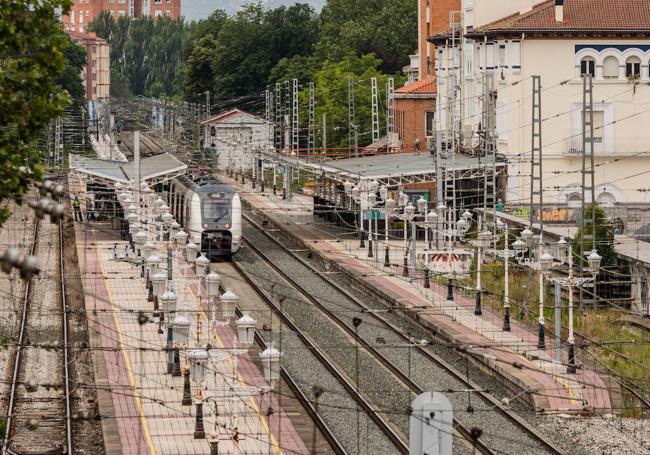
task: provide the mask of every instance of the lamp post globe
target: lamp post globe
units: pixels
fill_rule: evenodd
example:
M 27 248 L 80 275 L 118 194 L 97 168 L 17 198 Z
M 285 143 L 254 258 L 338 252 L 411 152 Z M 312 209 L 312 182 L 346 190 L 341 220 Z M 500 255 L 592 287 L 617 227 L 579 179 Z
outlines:
M 253 344 L 254 340 L 254 336 L 256 324 L 256 320 L 251 317 L 249 312 L 244 312 L 242 317 L 235 322 L 237 329 L 238 338 L 240 344 L 246 348 L 249 348 Z
M 282 355 L 281 352 L 274 347 L 273 343 L 269 343 L 268 347 L 261 354 L 260 352 L 260 357 L 262 361 L 265 379 L 272 384 L 278 381 L 280 377 L 280 360 Z
M 587 258 L 589 270 L 591 274 L 595 276 L 599 273 L 601 265 L 602 257 L 598 254 L 596 250 L 592 250 Z
M 549 252 L 545 251 L 541 255 L 539 259 L 539 264 L 541 272 L 547 274 L 551 270 L 553 263 L 553 257 Z

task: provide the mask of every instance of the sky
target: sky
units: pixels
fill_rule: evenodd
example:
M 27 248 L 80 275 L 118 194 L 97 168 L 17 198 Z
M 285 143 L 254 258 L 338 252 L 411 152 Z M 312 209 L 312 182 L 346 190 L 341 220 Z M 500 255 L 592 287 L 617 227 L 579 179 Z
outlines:
M 216 9 L 223 9 L 232 14 L 237 11 L 240 6 L 251 0 L 182 0 L 182 14 L 186 19 L 190 20 L 194 19 L 198 20 L 207 17 L 210 13 Z M 265 0 L 264 5 L 271 8 L 283 5 L 290 5 L 297 2 L 295 0 Z M 313 6 L 316 10 L 320 10 L 326 0 L 300 0 L 301 3 L 307 3 Z

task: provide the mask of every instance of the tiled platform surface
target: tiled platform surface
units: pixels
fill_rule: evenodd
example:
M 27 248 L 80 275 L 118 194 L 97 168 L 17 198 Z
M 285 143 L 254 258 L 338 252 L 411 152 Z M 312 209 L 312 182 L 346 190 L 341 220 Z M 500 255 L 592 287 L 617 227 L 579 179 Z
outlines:
M 87 308 L 100 406 L 104 436 L 108 454 L 209 454 L 208 440 L 194 440 L 195 406 L 181 406 L 183 377 L 174 378 L 166 373 L 165 335 L 158 334 L 158 323 L 150 320 L 140 325 L 138 316 L 140 311 L 150 319 L 152 309 L 138 268 L 126 262 L 113 260 L 112 246 L 116 243 L 121 251 L 125 243 L 89 224 L 76 224 L 78 255 Z M 190 344 L 206 346 L 210 335 L 214 355 L 222 359 L 209 368 L 209 387 L 213 390 L 219 413 L 219 453 L 273 454 L 309 452 L 273 395 L 265 394 L 250 396 L 260 386 L 266 386 L 262 373 L 249 354 L 239 356 L 237 372 L 233 367 L 233 359 L 228 354 L 233 343 L 234 331 L 228 326 L 221 327 L 211 336 L 208 331 L 204 307 L 198 312 L 197 301 L 199 290 L 191 269 L 175 260 L 173 272 L 179 310 L 185 310 L 190 318 Z M 215 429 L 214 405 L 211 401 L 204 404 L 205 430 L 208 435 Z M 196 343 L 196 317 L 202 322 L 201 341 Z M 237 428 L 239 443 L 235 444 L 231 438 Z M 264 414 L 271 407 L 275 411 L 270 418 Z M 241 391 L 233 394 L 233 386 Z
M 589 409 L 601 413 L 609 413 L 621 408 L 621 398 L 618 384 L 610 377 L 586 367 L 578 370 L 577 374 L 566 374 L 566 366 L 553 361 L 553 337 L 547 334 L 546 349 L 537 349 L 537 334 L 513 319 L 511 332 L 502 332 L 502 314 L 484 309 L 482 316 L 474 316 L 475 298 L 456 293 L 453 303 L 446 300 L 447 288 L 434 282 L 429 290 L 423 288 L 421 280 L 409 280 L 401 277 L 403 252 L 403 242 L 391 240 L 391 268 L 386 269 L 383 265 L 385 243 L 381 235 L 375 258 L 368 259 L 367 248 L 360 248 L 356 239 L 335 238 L 318 226 L 325 221 L 313 215 L 313 201 L 311 197 L 294 194 L 290 200 L 283 200 L 268 190 L 263 194 L 247 185 L 242 185 L 224 176 L 219 177 L 239 189 L 243 199 L 277 222 L 284 230 L 303 241 L 305 245 L 316 250 L 359 280 L 371 285 L 389 300 L 416 314 L 424 324 L 434 327 L 456 343 L 473 346 L 473 350 L 484 355 L 482 362 L 504 378 L 530 391 L 529 396 L 537 410 L 544 412 L 581 412 Z M 422 253 L 424 242 L 420 243 L 418 253 Z M 568 360 L 563 352 L 563 364 Z

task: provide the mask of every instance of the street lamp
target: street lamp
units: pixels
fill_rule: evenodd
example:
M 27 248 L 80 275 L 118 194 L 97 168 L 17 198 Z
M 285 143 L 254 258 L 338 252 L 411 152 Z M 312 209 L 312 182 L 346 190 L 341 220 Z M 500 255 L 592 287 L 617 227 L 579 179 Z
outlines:
M 249 348 L 253 344 L 256 324 L 256 321 L 251 317 L 249 312 L 244 312 L 242 317 L 235 322 L 237 329 L 239 343 L 246 348 Z
M 481 230 L 480 219 L 479 220 L 479 231 L 476 241 L 472 242 L 477 248 L 477 258 L 476 293 L 476 301 L 474 314 L 478 316 L 482 314 L 481 296 L 482 292 L 481 287 L 481 273 L 482 259 L 481 254 L 483 249 L 489 247 L 492 241 L 492 234 L 486 230 Z M 467 224 L 464 224 L 463 227 L 469 224 L 469 220 L 463 214 L 463 218 Z
M 594 249 L 587 258 L 588 262 L 591 256 L 593 263 L 589 261 L 590 271 L 593 276 L 575 277 L 573 273 L 573 253 L 565 240 L 564 242 L 558 242 L 558 249 L 567 253 L 561 252 L 559 256 L 568 258 L 568 278 L 556 277 L 550 277 L 549 280 L 555 283 L 568 287 L 568 318 L 569 328 L 567 341 L 568 343 L 568 354 L 567 373 L 576 373 L 575 350 L 573 304 L 573 293 L 574 286 L 581 286 L 588 282 L 594 281 L 600 269 L 600 257 Z
M 510 322 L 510 311 L 509 288 L 509 262 L 510 258 L 514 257 L 518 254 L 517 251 L 510 250 L 509 245 L 509 233 L 508 224 L 504 223 L 505 236 L 504 249 L 500 251 L 495 249 L 494 254 L 504 260 L 504 312 L 502 331 L 511 331 Z
M 404 224 L 404 247 L 403 270 L 403 277 L 409 277 L 408 260 L 408 223 L 413 220 L 415 213 L 415 207 L 409 200 L 404 208 L 402 217 Z M 412 238 L 411 241 L 413 242 L 416 240 Z
M 265 379 L 273 386 L 280 378 L 280 360 L 282 356 L 281 352 L 275 348 L 273 343 L 269 343 L 268 347 L 264 351 L 259 354 L 262 361 Z
M 390 217 L 395 211 L 397 204 L 395 200 L 390 197 L 384 198 L 385 218 L 385 243 L 386 241 L 385 250 L 385 254 L 384 267 L 390 267 L 390 250 L 389 237 Z

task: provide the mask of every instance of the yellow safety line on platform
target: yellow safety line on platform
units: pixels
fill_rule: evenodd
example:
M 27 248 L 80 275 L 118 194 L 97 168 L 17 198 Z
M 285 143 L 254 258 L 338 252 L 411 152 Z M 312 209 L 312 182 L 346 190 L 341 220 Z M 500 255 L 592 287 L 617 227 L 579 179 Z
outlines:
M 107 283 L 106 273 L 103 265 L 103 261 L 101 255 L 97 242 L 96 233 L 93 232 L 95 246 L 98 263 L 103 277 L 102 281 L 107 291 L 109 299 L 111 303 L 113 316 L 119 338 L 119 342 L 121 347 L 120 351 L 122 352 L 130 381 L 133 388 L 135 400 L 146 441 L 152 455 L 157 454 L 148 425 L 138 389 L 133 372 L 128 352 L 121 348 L 127 344 L 124 341 L 123 334 L 112 294 L 111 290 Z
M 265 417 L 261 412 L 254 398 L 250 395 L 249 400 L 262 425 L 267 433 L 276 452 L 280 455 L 283 453 Z M 193 299 L 197 302 L 200 313 L 204 320 L 208 321 L 207 316 L 202 309 L 199 301 L 196 295 L 187 283 L 186 287 Z M 237 370 L 236 373 L 237 379 L 245 388 L 249 388 L 246 383 Z M 225 349 L 225 347 L 218 335 L 215 334 L 219 349 Z M 234 368 L 232 357 L 229 357 L 229 361 Z M 189 277 L 182 275 L 186 278 Z M 279 431 L 282 431 L 281 427 Z

